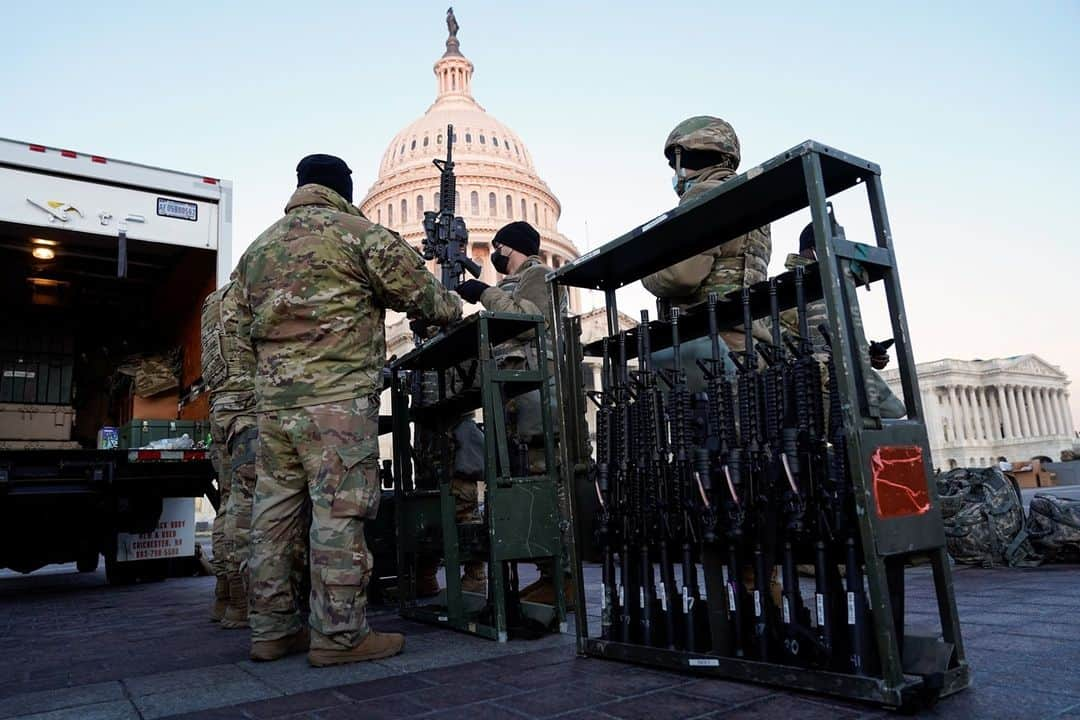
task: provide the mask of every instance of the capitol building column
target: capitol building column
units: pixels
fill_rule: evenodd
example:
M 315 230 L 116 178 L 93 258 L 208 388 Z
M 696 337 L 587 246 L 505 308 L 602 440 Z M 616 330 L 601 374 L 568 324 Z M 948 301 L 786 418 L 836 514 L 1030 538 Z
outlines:
M 999 385 L 995 385 L 998 406 L 1001 411 L 1001 423 L 1003 430 L 1004 439 L 1009 439 L 1015 436 L 1011 424 L 1011 417 L 1005 397 L 1003 386 Z
M 989 426 L 991 414 L 988 407 L 984 393 L 983 388 L 977 386 L 973 391 L 976 403 L 976 414 L 978 430 L 977 435 L 977 439 L 982 440 L 991 440 L 991 435 Z
M 956 391 L 956 386 L 951 384 L 946 386 L 948 401 L 948 407 L 951 421 L 950 434 L 950 438 L 954 444 L 958 444 L 962 438 L 963 434 Z
M 1065 400 L 1066 394 L 1064 390 L 1056 390 L 1054 393 L 1054 403 L 1059 419 L 1059 423 L 1063 434 L 1068 435 L 1072 434 L 1068 424 L 1066 412 L 1065 411 L 1066 407 Z
M 1039 407 L 1043 428 L 1044 430 L 1043 435 L 1053 436 L 1057 434 L 1057 430 L 1052 420 L 1052 417 L 1047 400 L 1047 393 L 1046 388 L 1036 387 L 1037 399 L 1037 403 Z

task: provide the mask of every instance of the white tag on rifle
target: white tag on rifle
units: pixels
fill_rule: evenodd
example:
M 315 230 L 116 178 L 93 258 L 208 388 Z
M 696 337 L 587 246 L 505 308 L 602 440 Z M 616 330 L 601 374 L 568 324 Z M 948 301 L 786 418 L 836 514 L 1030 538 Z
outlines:
M 722 573 L 722 581 L 726 586 L 729 581 L 729 574 L 728 569 L 726 565 L 721 567 Z
M 683 607 L 684 615 L 689 614 L 692 603 L 691 599 L 689 595 L 687 587 L 683 585 L 682 589 Z
M 762 613 L 762 609 L 760 593 L 758 590 L 754 590 L 754 603 L 755 617 L 761 617 Z
M 618 585 L 618 602 L 619 606 L 625 608 L 625 603 L 624 601 L 625 597 L 624 588 L 622 585 Z
M 855 597 L 854 592 L 847 592 L 847 601 L 848 623 L 850 625 L 855 625 L 856 620 L 855 615 Z
M 816 598 L 818 625 L 823 627 L 825 624 L 825 608 L 824 597 L 822 593 L 817 593 Z
M 646 607 L 646 603 L 644 589 L 643 587 L 639 589 L 639 604 L 640 608 L 644 609 Z
M 666 587 L 662 581 L 658 586 L 657 591 L 657 596 L 661 603 L 661 607 L 664 612 L 668 611 Z
M 607 609 L 609 590 L 605 587 L 601 595 L 601 608 L 602 612 Z
M 784 624 L 790 624 L 791 622 L 789 601 L 786 596 L 782 598 L 783 612 L 783 620 Z
M 733 614 L 736 610 L 736 588 L 732 582 L 727 585 L 728 593 L 727 591 L 728 599 L 729 609 Z

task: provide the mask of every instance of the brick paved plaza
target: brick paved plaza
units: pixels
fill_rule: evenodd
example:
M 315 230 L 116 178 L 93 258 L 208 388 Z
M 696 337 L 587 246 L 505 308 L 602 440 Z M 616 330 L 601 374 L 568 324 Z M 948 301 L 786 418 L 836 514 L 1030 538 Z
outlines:
M 104 720 L 138 718 L 307 718 L 325 720 L 399 718 L 628 718 L 747 718 L 778 719 L 882 717 L 888 713 L 872 707 L 756 686 L 701 679 L 575 656 L 573 635 L 499 644 L 400 620 L 391 608 L 372 609 L 372 624 L 378 629 L 404 631 L 408 637 L 404 654 L 384 661 L 325 669 L 310 669 L 302 655 L 263 665 L 247 661 L 247 632 L 221 630 L 205 618 L 214 578 L 188 578 L 122 588 L 106 586 L 103 571 L 85 576 L 55 568 L 41 574 L 0 577 L 0 718 Z M 955 577 L 968 657 L 974 669 L 973 688 L 939 703 L 927 717 L 1080 720 L 1080 568 L 1064 565 L 1022 570 L 957 568 Z M 928 572 L 909 570 L 908 618 L 910 624 L 931 623 L 934 602 Z M 597 568 L 588 568 L 590 596 L 599 595 Z

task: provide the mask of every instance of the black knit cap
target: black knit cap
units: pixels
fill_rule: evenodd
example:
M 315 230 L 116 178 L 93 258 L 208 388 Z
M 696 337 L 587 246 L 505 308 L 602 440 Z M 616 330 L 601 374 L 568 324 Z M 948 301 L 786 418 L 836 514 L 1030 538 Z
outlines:
M 496 233 L 493 239 L 493 245 L 504 245 L 520 252 L 528 256 L 538 255 L 540 247 L 540 235 L 529 223 L 522 221 L 515 221 L 504 226 Z
M 331 189 L 338 193 L 351 204 L 353 200 L 353 185 L 351 177 L 351 170 L 343 160 L 335 156 L 324 154 L 313 154 L 305 157 L 299 162 L 296 168 L 298 183 L 298 187 L 312 183 L 322 185 Z
M 809 223 L 802 231 L 799 238 L 799 251 L 802 252 L 808 249 L 813 249 L 816 247 L 813 227 L 813 223 Z

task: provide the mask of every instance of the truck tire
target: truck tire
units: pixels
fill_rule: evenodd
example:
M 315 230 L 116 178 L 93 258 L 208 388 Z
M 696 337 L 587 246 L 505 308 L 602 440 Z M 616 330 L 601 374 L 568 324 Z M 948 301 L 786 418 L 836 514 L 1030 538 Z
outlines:
M 95 548 L 92 552 L 88 551 L 80 555 L 76 561 L 77 570 L 81 573 L 91 573 L 97 570 L 99 563 L 99 554 Z

